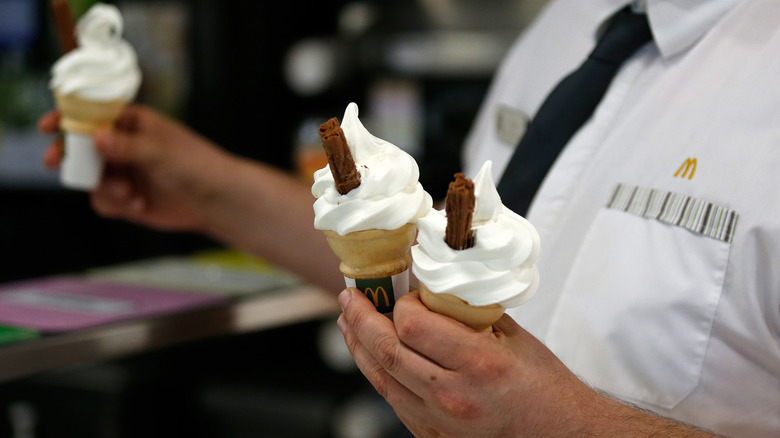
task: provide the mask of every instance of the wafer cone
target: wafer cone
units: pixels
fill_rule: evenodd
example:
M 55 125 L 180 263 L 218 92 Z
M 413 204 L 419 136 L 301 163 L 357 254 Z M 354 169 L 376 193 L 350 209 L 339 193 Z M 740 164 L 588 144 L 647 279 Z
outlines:
M 383 313 L 392 312 L 396 299 L 409 291 L 408 270 L 411 264 L 410 248 L 414 242 L 417 230 L 415 224 L 407 224 L 395 230 L 385 230 L 373 229 L 340 235 L 330 230 L 323 231 L 333 252 L 341 259 L 340 269 L 344 276 L 347 287 L 356 287 L 372 300 L 377 310 Z
M 71 94 L 67 95 L 55 92 L 56 105 L 61 114 L 60 127 L 65 133 L 65 154 L 60 177 L 63 185 L 67 187 L 82 190 L 92 190 L 98 187 L 104 166 L 103 160 L 94 147 L 92 136 L 95 130 L 99 128 L 112 126 L 128 103 L 123 100 L 119 100 L 104 102 L 87 100 Z
M 97 128 L 106 127 L 111 127 L 128 103 L 123 100 L 105 101 L 107 102 L 87 100 L 72 94 L 64 95 L 58 92 L 54 92 L 57 107 L 62 115 L 60 125 L 63 130 L 67 132 L 74 132 L 82 134 L 92 134 Z
M 465 301 L 451 294 L 439 293 L 431 292 L 424 284 L 419 283 L 419 292 L 421 300 L 426 307 L 432 311 L 449 317 L 461 322 L 477 331 L 484 332 L 488 332 L 492 331 L 492 326 L 504 314 L 505 308 L 497 304 L 482 306 L 471 306 Z
M 323 230 L 331 248 L 341 260 L 340 269 L 344 276 L 355 279 L 370 279 L 388 277 L 402 272 L 408 269 L 411 263 L 410 248 L 416 236 L 416 226 L 412 224 L 407 224 L 397 230 L 385 230 L 373 229 L 349 233 L 343 236 L 331 230 Z

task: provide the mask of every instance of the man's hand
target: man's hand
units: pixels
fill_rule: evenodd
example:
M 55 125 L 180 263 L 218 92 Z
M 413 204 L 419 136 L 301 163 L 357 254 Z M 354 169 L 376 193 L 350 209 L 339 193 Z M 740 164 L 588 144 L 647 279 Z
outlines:
M 506 315 L 495 325 L 493 333 L 478 333 L 456 321 L 431 312 L 420 302 L 415 291 L 399 299 L 394 310 L 394 321 L 376 312 L 370 302 L 358 290 L 348 289 L 339 298 L 345 312 L 339 320 L 347 344 L 361 370 L 377 390 L 394 408 L 400 418 L 417 437 L 451 436 L 470 437 L 527 436 L 551 436 L 565 434 L 582 400 L 597 395 L 568 371 L 562 363 L 537 340 Z
M 155 228 L 168 230 L 195 231 L 202 229 L 202 213 L 209 195 L 210 181 L 222 178 L 216 175 L 228 156 L 215 145 L 182 125 L 145 106 L 132 105 L 123 112 L 113 129 L 100 129 L 94 135 L 96 148 L 106 162 L 106 168 L 100 185 L 91 195 L 93 209 L 105 217 L 124 219 Z M 56 137 L 44 155 L 44 164 L 50 168 L 56 168 L 60 165 L 64 152 L 62 137 Z M 44 115 L 39 121 L 39 131 L 48 134 L 59 133 L 60 114 L 55 110 Z
M 505 314 L 495 325 L 492 333 L 479 333 L 456 321 L 429 311 L 414 291 L 399 299 L 395 306 L 392 320 L 377 312 L 369 300 L 356 289 L 347 289 L 338 297 L 344 313 L 338 318 L 346 343 L 359 368 L 381 395 L 390 403 L 401 420 L 418 437 L 571 437 L 575 436 L 634 437 L 710 437 L 710 435 L 633 408 L 599 393 L 587 386 L 570 371 L 545 346 Z

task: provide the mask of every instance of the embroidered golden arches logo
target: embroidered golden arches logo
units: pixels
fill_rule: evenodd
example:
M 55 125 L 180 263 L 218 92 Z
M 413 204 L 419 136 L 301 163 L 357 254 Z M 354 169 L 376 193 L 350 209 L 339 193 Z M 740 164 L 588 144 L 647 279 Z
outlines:
M 674 177 L 686 178 L 690 180 L 692 179 L 696 171 L 697 165 L 697 159 L 694 157 L 688 157 L 678 169 L 674 175 Z

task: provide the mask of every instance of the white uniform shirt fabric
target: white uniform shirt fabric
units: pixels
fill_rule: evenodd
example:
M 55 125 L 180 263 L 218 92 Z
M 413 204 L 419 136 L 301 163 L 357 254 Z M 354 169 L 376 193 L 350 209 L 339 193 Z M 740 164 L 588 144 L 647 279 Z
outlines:
M 531 301 L 507 312 L 552 349 L 583 380 L 622 399 L 710 430 L 736 437 L 780 437 L 780 198 L 777 193 L 780 183 L 780 2 L 765 0 L 647 0 L 646 5 L 655 41 L 642 48 L 623 66 L 593 116 L 564 149 L 539 190 L 527 216 L 541 234 L 540 289 Z M 497 134 L 503 107 L 532 116 L 550 90 L 566 74 L 577 67 L 594 45 L 598 24 L 628 2 L 619 0 L 553 0 L 513 47 L 499 71 L 464 147 L 465 174 L 473 176 L 486 159 L 492 159 L 497 182 L 514 148 Z M 682 196 L 690 202 L 737 213 L 733 235 L 726 240 L 710 236 L 700 228 L 608 206 L 618 184 Z

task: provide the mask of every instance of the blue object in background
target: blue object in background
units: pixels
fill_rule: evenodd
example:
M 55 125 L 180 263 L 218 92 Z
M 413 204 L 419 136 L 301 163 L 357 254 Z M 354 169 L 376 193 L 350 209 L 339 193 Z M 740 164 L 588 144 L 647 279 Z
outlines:
M 9 49 L 15 50 L 28 48 L 34 41 L 37 36 L 39 29 L 39 24 L 36 19 L 38 8 L 38 3 L 34 0 L 0 0 L 0 50 Z

